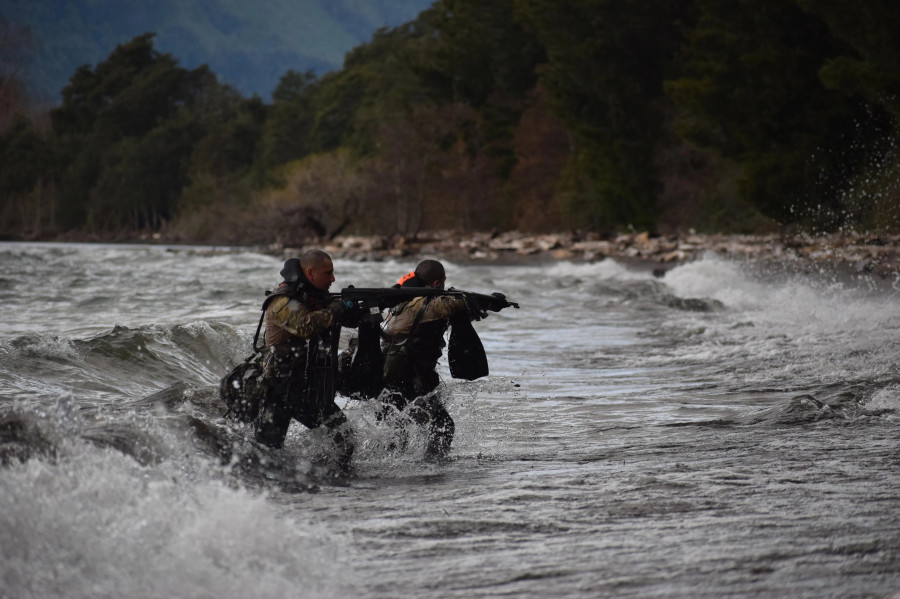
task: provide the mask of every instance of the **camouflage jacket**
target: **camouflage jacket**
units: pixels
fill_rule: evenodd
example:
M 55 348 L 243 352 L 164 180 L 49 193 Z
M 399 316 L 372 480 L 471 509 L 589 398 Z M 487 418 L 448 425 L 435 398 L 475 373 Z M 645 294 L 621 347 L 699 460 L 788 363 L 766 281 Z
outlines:
M 409 334 L 417 315 L 421 309 L 426 298 L 419 297 L 401 304 L 392 310 L 385 321 L 384 331 L 392 344 L 402 342 Z M 447 296 L 432 297 L 427 304 L 416 328 L 440 321 L 446 327 L 446 319 L 459 312 L 467 309 L 466 303 L 462 298 Z M 424 326 L 423 331 L 435 327 Z
M 277 346 L 299 339 L 308 340 L 314 336 L 321 335 L 336 325 L 333 311 L 327 307 L 319 309 L 306 304 L 298 298 L 287 295 L 283 295 L 273 299 L 266 308 L 265 323 L 265 345 L 270 346 Z

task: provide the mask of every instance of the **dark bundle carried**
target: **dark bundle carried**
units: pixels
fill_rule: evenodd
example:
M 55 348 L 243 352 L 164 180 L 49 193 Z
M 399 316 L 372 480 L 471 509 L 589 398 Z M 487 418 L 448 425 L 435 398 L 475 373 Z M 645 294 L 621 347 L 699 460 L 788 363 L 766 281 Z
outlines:
M 230 416 L 239 421 L 250 423 L 256 418 L 266 391 L 265 374 L 265 369 L 262 352 L 255 352 L 239 364 L 220 380 L 219 392 L 227 408 L 226 417 Z

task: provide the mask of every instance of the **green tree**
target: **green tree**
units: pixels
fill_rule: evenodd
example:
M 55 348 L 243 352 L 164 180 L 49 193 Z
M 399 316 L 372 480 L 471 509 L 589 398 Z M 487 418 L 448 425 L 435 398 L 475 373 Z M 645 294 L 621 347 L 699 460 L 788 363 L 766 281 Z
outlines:
M 603 230 L 630 224 L 639 227 L 653 227 L 658 178 L 654 170 L 654 149 L 661 136 L 665 105 L 662 85 L 672 67 L 672 58 L 681 40 L 679 24 L 686 14 L 685 4 L 674 0 L 662 2 L 583 0 L 517 0 L 516 6 L 546 50 L 547 63 L 540 68 L 540 79 L 549 96 L 549 106 L 572 134 L 574 149 L 562 182 L 572 222 L 587 228 Z
M 171 119 L 141 138 L 129 137 L 115 145 L 115 151 L 105 158 L 99 177 L 91 190 L 87 214 L 88 226 L 94 230 L 115 231 L 119 229 L 138 230 L 146 228 L 157 230 L 173 217 L 182 189 L 187 183 L 189 160 L 198 133 L 193 123 Z
M 861 130 L 853 141 L 851 165 L 856 167 L 848 173 L 839 198 L 841 209 L 851 226 L 871 230 L 896 230 L 900 224 L 900 184 L 897 177 L 900 161 L 896 151 L 900 121 L 900 75 L 896 66 L 900 60 L 900 42 L 896 34 L 900 25 L 900 16 L 895 3 L 888 0 L 861 0 L 850 5 L 832 0 L 797 0 L 804 9 L 824 20 L 832 34 L 850 47 L 843 54 L 827 59 L 819 72 L 819 77 L 825 87 L 850 99 L 864 98 L 869 117 L 857 123 Z
M 526 102 L 527 95 L 537 82 L 536 67 L 545 60 L 544 49 L 533 33 L 520 22 L 513 0 L 498 0 L 491 2 L 476 0 L 440 0 L 419 16 L 425 27 L 435 33 L 428 38 L 431 42 L 427 51 L 418 54 L 414 67 L 424 85 L 429 85 L 433 97 L 440 103 L 463 103 L 479 111 L 486 154 L 496 159 L 501 176 L 506 177 L 516 162 L 511 142 Z
M 782 223 L 804 222 L 829 228 L 841 225 L 846 216 L 840 205 L 841 191 L 861 158 L 856 149 L 878 124 L 859 96 L 840 95 L 825 88 L 819 78 L 820 66 L 848 51 L 846 46 L 830 35 L 823 21 L 801 10 L 797 3 L 780 0 L 742 0 L 725 4 L 715 0 L 696 0 L 701 13 L 683 53 L 684 71 L 666 86 L 671 97 L 686 111 L 679 132 L 687 139 L 734 162 L 741 168 L 737 192 L 768 216 Z
M 62 92 L 62 105 L 51 113 L 55 132 L 60 135 L 95 135 L 113 140 L 146 134 L 176 110 L 179 104 L 188 100 L 197 79 L 206 72 L 206 68 L 190 73 L 177 66 L 177 61 L 170 55 L 157 52 L 153 46 L 153 33 L 147 33 L 117 47 L 106 60 L 93 69 L 86 65 L 79 68 Z
M 196 101 L 180 113 L 180 119 L 191 123 L 198 135 L 192 144 L 193 152 L 190 160 L 191 176 L 205 173 L 223 181 L 235 181 L 251 174 L 263 146 L 264 128 L 271 113 L 271 108 L 266 106 L 257 95 L 246 100 L 232 87 L 220 84 L 213 78 L 204 85 Z
M 54 149 L 52 140 L 31 121 L 19 115 L 0 137 L 0 229 L 6 232 L 15 231 L 28 234 L 38 234 L 55 226 L 56 208 L 48 191 L 52 190 L 54 182 Z
M 4 192 L 20 193 L 30 191 L 39 179 L 51 165 L 51 144 L 32 122 L 19 115 L 0 137 L 0 162 L 4 166 L 0 171 L 0 189 Z
M 798 0 L 801 7 L 824 20 L 833 35 L 848 44 L 849 51 L 827 59 L 819 72 L 822 82 L 830 89 L 841 91 L 853 96 L 864 96 L 872 106 L 882 106 L 892 114 L 895 121 L 900 119 L 900 73 L 897 68 L 900 57 L 900 38 L 896 35 L 900 27 L 900 12 L 893 0 L 859 0 L 851 4 L 835 0 Z
M 222 98 L 228 95 L 205 66 L 189 71 L 180 67 L 174 58 L 153 49 L 153 34 L 148 33 L 117 47 L 105 61 L 93 68 L 85 66 L 78 70 L 62 93 L 62 105 L 50 113 L 61 154 L 61 214 L 67 228 L 86 225 L 96 230 L 156 228 L 169 220 L 176 211 L 182 188 L 188 183 L 194 146 L 222 122 L 215 117 L 222 115 Z
M 32 114 L 36 103 L 30 95 L 22 78 L 25 64 L 39 47 L 29 26 L 9 22 L 0 16 L 0 134 L 4 131 L 20 116 Z
M 349 148 L 360 156 L 370 155 L 377 151 L 376 133 L 383 124 L 407 117 L 414 107 L 429 103 L 424 89 L 412 68 L 412 57 L 421 47 L 424 32 L 418 21 L 391 30 L 383 29 L 376 32 L 371 42 L 359 46 L 347 54 L 343 70 L 323 76 L 311 101 L 315 117 L 309 140 L 310 152 L 328 152 L 343 146 Z
M 244 99 L 232 88 L 225 86 L 214 86 L 207 89 L 201 110 L 198 106 L 190 113 L 197 127 L 199 138 L 192 144 L 186 183 L 178 199 L 176 214 L 179 232 L 189 237 L 216 240 L 213 236 L 222 232 L 223 215 L 240 213 L 249 201 L 253 191 L 263 187 L 267 181 L 266 172 L 258 162 L 258 156 L 262 152 L 264 131 L 270 111 L 258 97 Z M 241 242 L 240 236 L 235 236 L 234 241 Z
M 302 73 L 289 70 L 281 79 L 273 94 L 273 102 L 270 116 L 266 119 L 260 158 L 263 168 L 270 169 L 278 165 L 302 158 L 310 152 L 309 138 L 315 118 L 311 102 L 313 93 L 316 89 L 317 77 L 313 71 Z
M 266 126 L 263 163 L 269 168 L 307 154 L 326 154 L 346 147 L 354 157 L 370 161 L 370 172 L 392 173 L 390 188 L 377 201 L 394 208 L 388 198 L 404 198 L 404 203 L 424 201 L 423 190 L 443 198 L 433 206 L 408 206 L 406 212 L 423 214 L 422 223 L 454 223 L 460 219 L 471 225 L 497 224 L 496 215 L 487 216 L 495 204 L 483 190 L 496 191 L 497 176 L 506 177 L 516 160 L 511 143 L 528 93 L 536 83 L 535 66 L 544 55 L 533 35 L 517 22 L 512 0 L 486 3 L 469 0 L 441 0 L 413 21 L 397 28 L 378 30 L 369 43 L 358 46 L 346 56 L 343 70 L 315 79 L 309 74 L 287 73 L 275 93 L 271 117 Z M 453 201 L 454 215 L 436 217 L 440 206 L 448 206 L 444 189 L 455 187 L 458 196 L 472 201 Z M 408 152 L 398 152 L 404 156 L 397 167 L 385 166 L 405 142 L 416 148 L 414 160 L 407 160 Z M 452 131 L 446 126 L 436 126 L 435 120 L 451 113 L 462 128 Z M 420 225 L 412 224 L 402 228 L 411 231 Z

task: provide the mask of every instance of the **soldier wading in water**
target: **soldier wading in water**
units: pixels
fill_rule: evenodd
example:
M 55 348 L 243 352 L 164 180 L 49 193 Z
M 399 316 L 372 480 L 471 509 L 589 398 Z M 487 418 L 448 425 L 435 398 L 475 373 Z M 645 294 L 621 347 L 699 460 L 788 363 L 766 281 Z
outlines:
M 354 448 L 352 431 L 347 424 L 347 417 L 335 403 L 337 364 L 337 351 L 341 325 L 354 326 L 354 303 L 332 298 L 328 291 L 334 279 L 333 260 L 322 250 L 310 250 L 297 259 L 287 259 L 281 272 L 283 281 L 266 300 L 265 312 L 266 378 L 269 382 L 259 413 L 254 421 L 255 437 L 257 441 L 271 447 L 282 447 L 292 417 L 308 428 L 326 427 L 337 448 L 339 465 L 344 472 L 349 471 Z
M 405 410 L 413 421 L 426 427 L 427 435 L 425 458 L 431 460 L 442 459 L 449 453 L 455 430 L 455 423 L 435 391 L 441 382 L 436 367 L 445 346 L 444 335 L 453 320 L 463 319 L 467 326 L 470 319 L 468 305 L 463 297 L 455 295 L 420 297 L 401 304 L 390 311 L 384 326 L 387 342 L 384 347 L 384 386 L 390 392 L 385 395 L 385 402 L 401 411 Z M 446 281 L 445 268 L 437 260 L 424 260 L 418 264 L 415 270 L 400 279 L 395 287 L 427 287 L 443 289 Z M 498 301 L 496 306 L 487 307 L 495 312 L 509 303 Z M 401 431 L 401 445 L 405 444 L 405 433 Z

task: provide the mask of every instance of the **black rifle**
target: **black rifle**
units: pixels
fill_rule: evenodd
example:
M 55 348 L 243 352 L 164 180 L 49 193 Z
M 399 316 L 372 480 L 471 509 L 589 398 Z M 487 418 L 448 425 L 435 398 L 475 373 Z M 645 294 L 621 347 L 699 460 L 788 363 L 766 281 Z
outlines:
M 450 294 L 457 295 L 463 298 L 469 307 L 470 313 L 478 320 L 487 316 L 487 311 L 491 311 L 498 312 L 503 309 L 509 307 L 519 309 L 518 303 L 509 301 L 504 294 L 497 292 L 489 294 L 483 294 L 449 288 L 448 291 Z
M 376 323 L 380 322 L 382 311 L 419 297 L 434 297 L 446 294 L 445 290 L 430 287 L 408 288 L 360 288 L 349 286 L 336 293 L 331 294 L 333 298 L 352 302 L 367 313 L 369 319 Z
M 446 289 L 426 287 L 357 288 L 350 286 L 342 289 L 339 294 L 331 294 L 334 298 L 353 302 L 380 321 L 380 314 L 384 310 L 419 297 L 455 296 L 464 299 L 473 315 L 478 319 L 483 318 L 487 311 L 497 311 L 510 306 L 519 308 L 518 304 L 507 300 L 505 295 L 496 292 L 490 295 L 458 290 L 454 288 Z
M 488 295 L 453 289 L 444 289 L 428 287 L 357 288 L 352 286 L 344 288 L 339 294 L 330 294 L 336 299 L 353 302 L 365 313 L 359 321 L 357 344 L 349 366 L 343 374 L 346 394 L 359 398 L 374 398 L 382 391 L 382 373 L 383 359 L 380 343 L 380 324 L 382 320 L 382 311 L 419 297 L 429 297 L 452 296 L 464 299 L 472 319 L 479 320 L 487 316 L 487 311 L 497 311 L 510 306 L 519 308 L 518 304 L 507 300 L 503 294 L 495 293 Z M 477 359 L 473 359 L 460 350 L 452 351 L 450 356 L 451 370 L 455 378 L 466 378 L 470 380 L 487 374 L 487 363 L 483 348 L 471 326 L 469 318 L 462 317 L 467 331 L 467 342 L 456 342 L 451 333 L 450 349 L 466 346 Z M 478 362 L 474 369 L 463 369 L 464 365 Z M 461 323 L 454 330 L 463 328 Z

